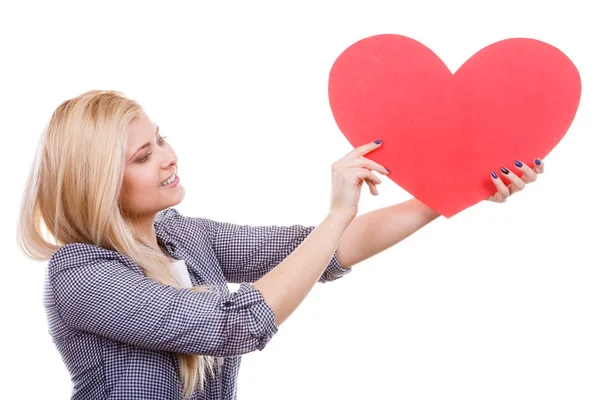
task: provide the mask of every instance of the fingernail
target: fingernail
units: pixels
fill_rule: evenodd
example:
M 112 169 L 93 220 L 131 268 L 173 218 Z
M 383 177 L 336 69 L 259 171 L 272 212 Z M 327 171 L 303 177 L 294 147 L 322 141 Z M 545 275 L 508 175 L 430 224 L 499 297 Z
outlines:
M 535 160 L 535 164 L 539 166 L 540 164 L 541 166 L 541 160 L 537 158 Z
M 503 173 L 508 175 L 509 174 L 509 170 L 503 167 L 501 167 L 501 170 Z
M 498 177 L 496 173 L 495 172 L 491 172 L 493 173 L 491 174 L 494 179 L 497 179 Z
M 381 144 L 382 142 L 382 140 L 377 140 L 373 143 L 377 144 Z
M 517 160 L 514 161 L 514 162 L 516 166 L 520 168 L 521 167 L 523 166 L 522 162 L 521 162 Z
M 389 169 L 384 167 L 388 173 L 389 172 L 391 171 Z

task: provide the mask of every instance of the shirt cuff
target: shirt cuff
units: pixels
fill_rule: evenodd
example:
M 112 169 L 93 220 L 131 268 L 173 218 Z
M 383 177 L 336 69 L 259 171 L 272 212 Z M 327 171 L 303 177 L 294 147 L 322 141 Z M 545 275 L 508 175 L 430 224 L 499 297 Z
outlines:
M 254 287 L 252 282 L 245 282 L 240 284 L 238 290 L 225 296 L 221 303 L 222 308 L 230 311 L 242 309 L 247 309 L 251 316 L 248 327 L 250 334 L 256 338 L 258 342 L 257 347 L 258 350 L 263 350 L 266 345 L 278 331 L 274 312 L 266 302 L 260 291 Z
M 352 271 L 352 268 L 344 268 L 341 266 L 337 257 L 337 249 L 329 263 L 324 272 L 319 279 L 320 283 L 330 282 L 338 279 L 346 275 Z

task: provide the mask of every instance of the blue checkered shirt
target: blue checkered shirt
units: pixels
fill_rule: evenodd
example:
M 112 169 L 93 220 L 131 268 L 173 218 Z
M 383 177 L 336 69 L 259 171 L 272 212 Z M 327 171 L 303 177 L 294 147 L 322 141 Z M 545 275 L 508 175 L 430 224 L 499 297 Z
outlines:
M 273 312 L 253 283 L 284 260 L 313 230 L 315 226 L 250 226 L 183 216 L 174 207 L 159 212 L 154 222 L 157 238 L 174 259 L 185 260 L 193 285 L 209 283 L 218 287 L 222 292 L 198 292 L 162 285 L 145 276 L 141 268 L 129 258 L 117 252 L 88 244 L 74 243 L 63 246 L 49 259 L 44 290 L 44 302 L 50 334 L 71 376 L 72 384 L 72 399 L 92 400 L 101 399 L 181 399 L 182 393 L 176 352 L 190 353 L 220 357 L 216 378 L 207 375 L 204 391 L 197 389 L 190 399 L 237 399 L 237 379 L 242 355 L 257 350 L 262 350 L 278 330 Z M 335 253 L 318 282 L 335 281 L 352 270 L 341 268 Z M 227 282 L 240 284 L 238 291 L 230 292 Z

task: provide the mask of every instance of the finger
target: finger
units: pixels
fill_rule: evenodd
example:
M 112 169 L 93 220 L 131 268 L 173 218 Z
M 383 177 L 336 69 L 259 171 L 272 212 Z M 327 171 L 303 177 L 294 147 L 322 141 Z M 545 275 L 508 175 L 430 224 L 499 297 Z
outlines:
M 363 180 L 368 183 L 370 182 L 371 183 L 376 185 L 382 183 L 382 182 L 374 173 L 369 170 L 365 168 L 355 168 L 350 170 L 354 176 L 356 180 Z
M 356 168 L 357 167 L 368 168 L 366 169 L 374 170 L 386 176 L 389 172 L 389 170 L 376 162 L 365 157 L 361 157 L 357 159 L 352 159 L 344 164 L 347 166 Z
M 536 158 L 534 161 L 534 171 L 539 174 L 545 173 L 544 172 L 544 163 L 542 159 Z
M 374 181 L 370 176 L 366 178 L 365 178 L 364 182 L 366 182 L 372 194 L 376 196 L 378 195 L 378 191 L 376 187 L 376 185 L 380 184 L 381 182 L 382 181 L 377 178 L 373 173 L 373 175 L 377 180 L 378 181 Z
M 366 180 L 364 181 L 368 184 L 371 194 L 372 194 L 376 196 L 378 195 L 378 192 L 375 184 L 370 181 Z
M 490 197 L 488 200 L 496 202 L 502 203 L 506 201 L 510 195 L 510 191 L 499 176 L 494 172 L 491 173 L 492 180 L 495 185 L 497 189 L 497 193 Z
M 524 175 L 520 178 L 526 183 L 528 183 L 535 182 L 537 178 L 537 175 L 535 171 L 534 171 L 527 165 L 518 160 L 515 160 L 514 163 L 517 169 L 520 170 L 523 174 Z
M 376 141 L 367 143 L 354 149 L 347 154 L 346 157 L 351 158 L 356 158 L 364 155 L 380 147 L 382 143 L 381 139 Z
M 510 194 L 512 194 L 520 191 L 524 189 L 526 184 L 525 183 L 525 182 L 511 171 L 506 168 L 502 167 L 501 166 L 501 171 L 504 176 L 511 182 L 511 185 L 509 185 Z

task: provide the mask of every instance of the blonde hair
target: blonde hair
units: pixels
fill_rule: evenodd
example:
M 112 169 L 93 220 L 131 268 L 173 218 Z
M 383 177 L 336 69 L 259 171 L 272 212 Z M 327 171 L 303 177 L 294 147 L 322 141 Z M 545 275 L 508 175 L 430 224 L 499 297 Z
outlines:
M 171 269 L 171 259 L 165 254 L 151 247 L 133 232 L 131 219 L 120 203 L 120 196 L 126 162 L 127 128 L 134 118 L 145 114 L 141 106 L 118 91 L 91 90 L 61 103 L 54 112 L 40 139 L 35 157 L 23 195 L 18 225 L 18 245 L 27 258 L 38 261 L 47 261 L 61 246 L 71 243 L 86 243 L 117 251 L 127 256 L 139 265 L 147 276 L 164 285 L 181 288 Z M 185 399 L 192 394 L 197 384 L 203 389 L 207 368 L 214 377 L 215 357 L 179 353 L 178 357 L 180 364 L 180 374 Z M 210 290 L 211 286 L 195 286 L 191 290 L 200 291 Z M 45 226 L 55 244 L 45 238 L 43 231 Z

